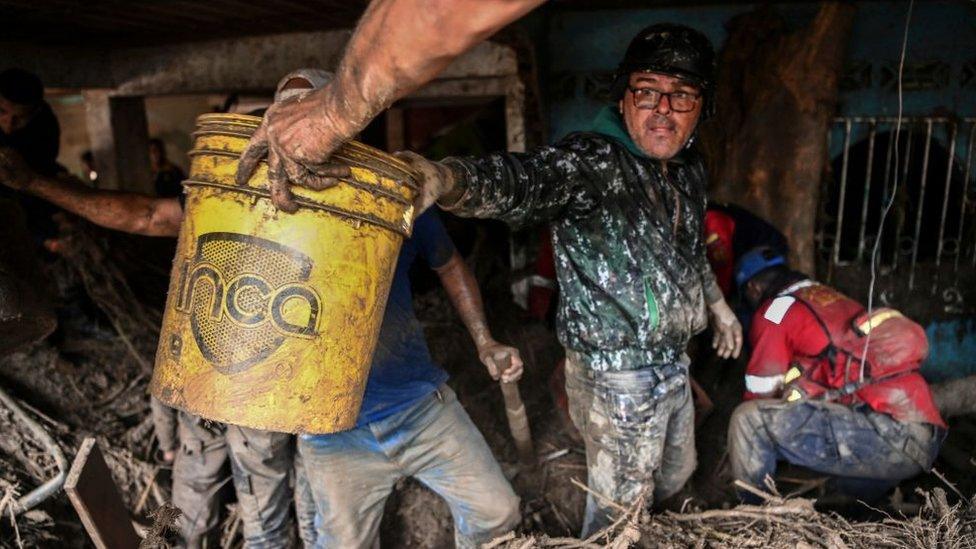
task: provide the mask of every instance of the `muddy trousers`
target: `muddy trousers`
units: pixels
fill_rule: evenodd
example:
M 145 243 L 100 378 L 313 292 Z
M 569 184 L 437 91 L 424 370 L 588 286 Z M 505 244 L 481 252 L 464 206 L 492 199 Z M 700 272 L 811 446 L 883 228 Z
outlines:
M 155 432 L 161 452 L 171 451 L 177 449 L 178 443 L 178 411 L 164 404 L 156 398 L 151 396 L 150 399 L 150 410 Z
M 619 513 L 610 501 L 626 507 L 643 495 L 647 505 L 677 493 L 692 474 L 696 465 L 696 453 L 694 436 L 694 410 L 686 364 L 671 364 L 623 372 L 601 373 L 586 370 L 567 359 L 566 368 L 566 387 L 571 417 L 586 445 L 588 487 L 604 499 L 588 494 L 581 536 L 585 538 L 607 526 Z
M 450 388 L 443 384 L 438 390 L 411 407 L 390 417 L 350 430 L 333 434 L 300 437 L 298 446 L 318 512 L 316 519 L 317 535 L 315 547 L 353 549 L 371 547 L 376 542 L 385 502 L 399 479 L 413 476 L 447 501 L 454 521 L 456 547 L 463 549 L 476 547 L 512 530 L 519 522 L 519 501 L 481 434 L 461 406 Z
M 179 438 L 181 451 L 177 454 L 173 471 L 173 504 L 183 512 L 178 523 L 186 547 L 200 547 L 214 532 L 221 511 L 218 492 L 231 479 L 237 495 L 246 548 L 279 548 L 292 546 L 292 525 L 291 514 L 294 444 L 292 435 L 265 431 L 211 422 L 181 411 L 179 415 Z M 226 465 L 230 461 L 231 477 L 226 476 Z
M 728 437 L 730 462 L 734 478 L 761 488 L 767 475 L 773 478 L 780 460 L 832 476 L 837 489 L 865 500 L 877 499 L 901 481 L 930 468 L 938 453 L 945 432 L 940 428 L 922 423 L 903 423 L 885 414 L 875 412 L 865 405 L 855 407 L 826 402 L 804 401 L 789 403 L 778 400 L 754 400 L 739 405 L 731 416 Z M 756 497 L 743 492 L 740 497 L 747 502 L 755 502 Z

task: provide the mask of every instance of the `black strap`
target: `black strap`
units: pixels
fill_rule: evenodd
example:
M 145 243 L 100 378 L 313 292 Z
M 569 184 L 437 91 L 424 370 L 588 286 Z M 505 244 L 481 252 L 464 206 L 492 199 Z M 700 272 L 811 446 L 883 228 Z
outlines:
M 824 349 L 812 357 L 827 361 L 831 368 L 835 367 L 837 355 L 842 354 L 847 355 L 848 361 L 856 361 L 860 363 L 861 359 L 850 352 L 836 346 L 829 328 L 821 316 L 811 304 L 793 292 L 778 295 L 778 297 L 791 297 L 806 307 L 815 319 L 821 328 L 828 341 Z M 847 382 L 849 372 L 844 372 L 844 378 L 845 384 L 839 388 L 831 388 L 810 379 L 810 371 L 801 368 L 801 374 L 809 382 L 821 386 L 826 391 L 820 396 L 820 400 L 831 401 L 846 396 L 853 396 L 856 391 L 865 386 L 889 379 L 894 376 L 878 379 L 872 379 L 866 374 L 861 382 Z

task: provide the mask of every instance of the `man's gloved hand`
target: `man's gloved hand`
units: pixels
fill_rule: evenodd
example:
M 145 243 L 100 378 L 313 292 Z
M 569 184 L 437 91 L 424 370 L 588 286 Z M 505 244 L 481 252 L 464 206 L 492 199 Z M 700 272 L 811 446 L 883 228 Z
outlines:
M 415 153 L 408 151 L 401 151 L 393 154 L 399 159 L 410 165 L 411 169 L 417 173 L 419 177 L 420 191 L 414 203 L 415 209 L 414 213 L 415 219 L 440 198 L 454 189 L 455 185 L 455 179 L 454 172 L 441 162 L 431 161 Z
M 24 190 L 29 186 L 35 175 L 22 156 L 18 152 L 13 149 L 5 147 L 0 147 L 0 183 L 16 190 Z
M 738 358 L 742 347 L 743 338 L 741 325 L 733 312 L 724 299 L 720 299 L 709 306 L 709 313 L 713 335 L 713 347 L 721 358 Z
M 269 183 L 272 201 L 277 208 L 287 212 L 294 212 L 298 207 L 289 188 L 289 183 L 318 190 L 336 185 L 339 177 L 349 177 L 349 167 L 330 163 L 329 158 L 336 149 L 356 134 L 357 125 L 338 114 L 344 111 L 340 108 L 334 108 L 334 80 L 314 92 L 290 97 L 272 105 L 266 112 L 262 123 L 255 132 L 240 159 L 236 179 L 239 185 L 245 184 L 253 174 L 261 160 L 267 157 Z
M 489 340 L 484 344 L 478 347 L 479 358 L 486 367 L 492 378 L 506 383 L 516 381 L 520 378 L 523 372 L 523 362 L 517 349 L 493 340 Z

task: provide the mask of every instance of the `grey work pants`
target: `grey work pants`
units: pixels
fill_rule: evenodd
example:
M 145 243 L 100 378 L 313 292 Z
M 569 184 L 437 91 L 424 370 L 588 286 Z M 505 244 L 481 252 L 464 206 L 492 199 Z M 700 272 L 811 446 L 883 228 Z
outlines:
M 633 371 L 604 373 L 587 371 L 567 358 L 566 367 L 566 387 L 571 418 L 582 435 L 586 448 L 589 489 L 626 508 L 642 494 L 646 494 L 646 503 L 666 498 L 678 492 L 695 470 L 696 454 L 694 434 L 694 410 L 686 364 L 660 365 Z M 587 500 L 581 537 L 585 538 L 607 526 L 619 512 L 609 503 L 589 494 Z
M 178 411 L 164 404 L 156 398 L 151 396 L 150 399 L 150 409 L 155 432 L 159 445 L 159 449 L 163 452 L 174 450 L 178 447 Z
M 228 480 L 225 467 L 229 460 L 234 487 L 237 493 L 246 548 L 281 548 L 293 545 L 290 509 L 293 491 L 291 483 L 294 476 L 294 438 L 291 434 L 271 432 L 208 421 L 182 411 L 179 415 L 179 437 L 181 451 L 177 454 L 173 471 L 173 504 L 182 511 L 179 525 L 184 544 L 190 548 L 200 547 L 216 528 L 220 507 L 217 493 Z

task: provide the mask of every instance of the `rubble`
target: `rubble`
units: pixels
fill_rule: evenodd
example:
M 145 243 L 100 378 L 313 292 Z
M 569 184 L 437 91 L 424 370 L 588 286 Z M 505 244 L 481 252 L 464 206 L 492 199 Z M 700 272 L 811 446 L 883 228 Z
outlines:
M 656 548 L 715 547 L 760 547 L 773 549 L 844 548 L 976 548 L 976 498 L 950 505 L 943 488 L 936 488 L 929 492 L 920 492 L 925 502 L 917 516 L 901 517 L 889 516 L 877 521 L 852 522 L 835 513 L 818 513 L 812 500 L 801 498 L 783 498 L 765 492 L 766 502 L 762 505 L 740 505 L 734 508 L 682 513 L 670 512 L 651 514 L 642 511 L 639 504 L 624 510 L 613 525 L 585 540 L 532 535 L 524 536 L 509 535 L 486 545 L 485 549 L 582 548 L 590 549 L 636 547 Z
M 742 373 L 705 363 L 701 370 L 713 373 L 699 378 L 715 399 L 717 408 L 699 433 L 699 445 L 710 448 L 690 486 L 659 511 L 648 513 L 637 507 L 623 510 L 615 526 L 588 540 L 577 540 L 585 497 L 585 454 L 545 390 L 547 378 L 562 350 L 547 326 L 525 320 L 507 297 L 509 272 L 494 259 L 474 258 L 485 289 L 487 313 L 498 338 L 521 348 L 527 371 L 521 384 L 540 465 L 534 472 L 523 470 L 506 425 L 503 396 L 478 361 L 461 322 L 453 314 L 440 288 L 419 295 L 415 304 L 429 341 L 433 358 L 448 370 L 459 397 L 523 497 L 523 521 L 518 534 L 495 541 L 492 547 L 510 549 L 561 547 L 766 547 L 795 549 L 802 547 L 976 547 L 976 501 L 944 491 L 948 484 L 931 477 L 901 489 L 917 500 L 868 511 L 867 519 L 815 508 L 813 500 L 767 493 L 765 505 L 728 507 L 732 501 L 716 442 L 724 439 L 723 418 L 742 390 L 727 380 Z M 85 436 L 96 437 L 146 547 L 167 547 L 167 528 L 175 518 L 169 500 L 169 468 L 156 461 L 147 390 L 161 303 L 165 294 L 168 256 L 161 252 L 157 266 L 144 251 L 147 239 L 104 232 L 77 222 L 64 223 L 71 252 L 53 265 L 62 294 L 78 287 L 97 305 L 73 304 L 77 318 L 63 319 L 56 334 L 27 350 L 0 358 L 0 383 L 59 444 L 69 461 Z M 87 547 L 85 533 L 62 493 L 25 514 L 13 515 L 11 503 L 54 475 L 57 467 L 36 436 L 13 420 L 8 409 L 0 407 L 0 547 Z M 443 501 L 418 482 L 402 481 L 388 502 L 380 534 L 385 547 L 438 547 L 452 544 L 451 515 Z M 240 547 L 240 521 L 231 502 L 222 525 L 221 548 Z M 964 471 L 948 462 L 951 479 L 967 494 L 974 489 Z M 963 455 L 972 454 L 966 435 L 972 426 L 963 425 L 954 444 Z M 814 481 L 803 484 L 808 492 L 822 487 Z

